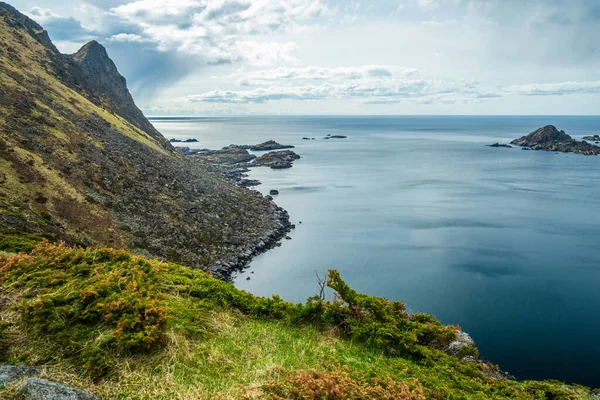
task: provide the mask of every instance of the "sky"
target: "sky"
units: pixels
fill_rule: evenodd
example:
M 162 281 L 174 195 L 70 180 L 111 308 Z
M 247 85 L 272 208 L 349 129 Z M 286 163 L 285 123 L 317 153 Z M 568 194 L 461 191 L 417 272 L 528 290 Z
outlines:
M 600 0 L 376 0 L 370 1 L 332 0 L 11 0 L 11 4 L 44 26 L 61 52 L 72 53 L 92 39 L 104 45 L 126 79 L 137 104 L 149 116 L 206 116 L 255 114 L 404 115 L 488 114 L 499 115 L 599 115 L 600 97 Z

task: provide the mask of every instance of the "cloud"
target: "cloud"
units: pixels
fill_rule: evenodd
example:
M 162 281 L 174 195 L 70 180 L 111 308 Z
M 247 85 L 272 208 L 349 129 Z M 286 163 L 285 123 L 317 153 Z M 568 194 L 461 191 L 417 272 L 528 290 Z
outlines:
M 136 34 L 121 33 L 119 34 L 113 35 L 108 39 L 109 41 L 118 42 L 123 42 L 144 43 L 149 42 L 149 40 L 141 36 Z
M 304 82 L 337 81 L 355 81 L 369 79 L 381 79 L 388 80 L 394 78 L 403 78 L 414 77 L 418 75 L 418 70 L 411 68 L 405 68 L 396 66 L 382 65 L 366 65 L 357 67 L 320 67 L 316 66 L 294 67 L 279 67 L 271 69 L 267 69 L 248 71 L 242 71 L 229 75 L 229 79 L 235 82 L 240 86 L 265 85 L 272 84 L 276 82 L 280 85 L 291 84 L 296 84 Z
M 578 94 L 600 94 L 600 81 L 589 81 L 585 82 L 566 82 L 556 83 L 534 84 L 521 85 L 509 87 L 506 91 L 507 94 L 512 94 L 528 96 L 556 96 Z
M 238 63 L 260 66 L 280 64 L 299 64 L 294 55 L 297 46 L 292 42 L 279 42 L 271 40 L 264 40 L 264 36 L 290 32 L 314 25 L 320 20 L 331 15 L 334 11 L 318 0 L 174 0 L 167 2 L 160 0 L 138 0 L 111 8 L 110 12 L 116 17 L 138 29 L 138 39 L 154 43 L 159 51 L 176 51 L 202 57 L 208 65 Z
M 258 104 L 283 100 L 317 101 L 331 99 L 344 99 L 357 100 L 366 104 L 388 104 L 410 100 L 446 103 L 479 101 L 499 97 L 498 93 L 480 88 L 475 82 L 448 82 L 420 77 L 417 71 L 391 66 L 362 66 L 358 67 L 325 68 L 321 67 L 289 68 L 279 68 L 271 70 L 257 71 L 250 73 L 247 78 L 239 78 L 243 86 L 270 83 L 270 86 L 241 90 L 215 90 L 195 95 L 187 96 L 186 100 L 190 102 L 207 103 Z M 310 84 L 301 84 L 308 81 L 317 82 Z
M 39 7 L 33 7 L 27 15 L 43 26 L 47 30 L 51 32 L 52 39 L 59 41 L 75 41 L 88 40 L 94 38 L 93 32 L 90 31 L 84 28 L 79 21 L 72 17 L 64 17 L 53 12 L 52 10 Z

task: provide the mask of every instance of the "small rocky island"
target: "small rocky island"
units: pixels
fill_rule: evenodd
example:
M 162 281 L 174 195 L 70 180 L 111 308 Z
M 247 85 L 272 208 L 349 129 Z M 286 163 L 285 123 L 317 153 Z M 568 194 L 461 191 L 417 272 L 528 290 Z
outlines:
M 597 142 L 600 142 L 600 135 L 593 135 L 588 136 L 585 136 L 581 139 L 586 140 Z
M 257 151 L 271 151 L 275 150 L 290 149 L 295 147 L 291 145 L 283 145 L 273 140 L 269 140 L 260 144 L 248 145 L 230 145 L 230 147 L 236 147 L 241 148 L 246 150 Z
M 182 140 L 174 138 L 169 140 L 171 141 L 169 142 L 174 143 L 196 143 L 199 141 L 196 139 L 190 139 Z
M 554 125 L 548 125 L 518 139 L 513 140 L 511 144 L 521 146 L 525 149 L 534 150 L 539 150 L 581 154 L 586 155 L 596 155 L 600 154 L 600 147 L 588 143 L 584 141 L 577 141 L 563 131 L 559 131 Z
M 493 143 L 495 144 L 487 145 L 487 147 L 502 148 L 512 148 L 512 146 L 507 144 Z
M 267 166 L 273 169 L 284 169 L 291 168 L 294 161 L 300 159 L 300 156 L 294 152 L 290 150 L 286 150 L 282 151 L 275 151 L 264 154 L 259 157 L 255 159 L 254 165 L 259 166 Z
M 219 150 L 201 149 L 191 149 L 188 147 L 180 147 L 176 149 L 182 155 L 191 157 L 212 171 L 220 173 L 241 186 L 248 187 L 260 185 L 262 183 L 256 180 L 247 179 L 247 173 L 251 167 L 269 167 L 272 169 L 285 169 L 293 167 L 293 162 L 301 158 L 298 154 L 291 150 L 279 150 L 292 148 L 295 146 L 283 145 L 273 141 L 269 141 L 255 145 L 237 145 L 233 144 Z M 281 151 L 269 151 L 259 156 L 250 153 L 248 150 L 259 151 L 265 151 L 265 149 L 276 149 Z

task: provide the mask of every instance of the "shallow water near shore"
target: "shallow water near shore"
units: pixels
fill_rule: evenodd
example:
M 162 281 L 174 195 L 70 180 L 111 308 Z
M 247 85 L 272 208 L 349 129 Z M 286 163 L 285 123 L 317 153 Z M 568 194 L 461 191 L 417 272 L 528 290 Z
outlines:
M 290 301 L 301 301 L 319 291 L 314 272 L 337 268 L 348 283 L 359 291 L 406 302 L 409 310 L 433 314 L 444 323 L 457 323 L 474 337 L 482 355 L 518 378 L 555 379 L 600 387 L 600 199 L 600 157 L 485 147 L 496 142 L 505 143 L 550 123 L 576 138 L 600 133 L 600 117 L 241 117 L 237 118 L 151 119 L 155 126 L 168 138 L 197 138 L 199 142 L 185 145 L 196 148 L 219 148 L 231 144 L 253 144 L 271 139 L 296 146 L 295 151 L 303 157 L 289 170 L 254 169 L 249 176 L 264 183 L 255 188 L 265 194 L 273 188 L 281 192 L 274 200 L 288 211 L 297 228 L 283 245 L 256 258 L 249 269 L 235 280 L 238 287 L 264 297 L 275 293 Z M 348 135 L 347 139 L 322 140 L 325 135 Z M 305 135 L 317 140 L 301 140 Z

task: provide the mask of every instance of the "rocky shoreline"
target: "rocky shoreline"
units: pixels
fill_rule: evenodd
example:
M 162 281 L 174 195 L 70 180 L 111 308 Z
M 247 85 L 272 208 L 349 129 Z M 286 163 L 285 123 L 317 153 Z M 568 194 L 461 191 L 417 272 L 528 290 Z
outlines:
M 239 250 L 238 254 L 231 256 L 228 261 L 217 261 L 213 267 L 209 271 L 213 277 L 232 283 L 232 278 L 235 273 L 242 271 L 247 268 L 254 257 L 266 252 L 271 249 L 281 246 L 282 242 L 295 227 L 291 222 L 287 211 L 277 205 L 272 216 L 276 222 L 275 228 L 264 233 L 256 245 L 251 245 Z M 263 196 L 260 193 L 256 192 L 259 196 Z
M 295 146 L 280 144 L 271 140 L 260 144 L 252 145 L 230 145 L 219 150 L 201 149 L 191 149 L 187 147 L 180 147 L 176 150 L 188 160 L 209 170 L 220 174 L 239 186 L 245 187 L 250 193 L 257 197 L 264 198 L 261 193 L 248 187 L 262 184 L 258 181 L 247 179 L 249 169 L 255 167 L 269 167 L 273 169 L 291 168 L 294 161 L 300 159 L 299 155 L 289 149 Z M 271 228 L 261 233 L 259 237 L 250 244 L 244 242 L 243 238 L 232 237 L 229 242 L 238 249 L 225 260 L 216 261 L 209 271 L 214 277 L 231 283 L 234 274 L 247 268 L 254 257 L 276 247 L 281 246 L 282 242 L 295 227 L 291 222 L 287 211 L 275 204 L 271 195 L 264 196 L 272 205 L 270 217 L 271 221 Z M 258 156 L 249 153 L 248 150 L 268 152 Z
M 233 144 L 218 150 L 204 149 L 191 149 L 188 147 L 176 147 L 177 151 L 182 155 L 203 165 L 210 170 L 221 174 L 238 185 L 246 188 L 260 185 L 261 181 L 247 179 L 250 168 L 257 167 L 268 167 L 272 169 L 285 169 L 293 167 L 293 162 L 301 158 L 298 154 L 291 150 L 294 146 L 280 144 L 271 140 L 264 143 L 255 145 L 237 145 Z M 260 156 L 250 154 L 248 150 L 257 151 L 268 151 Z

